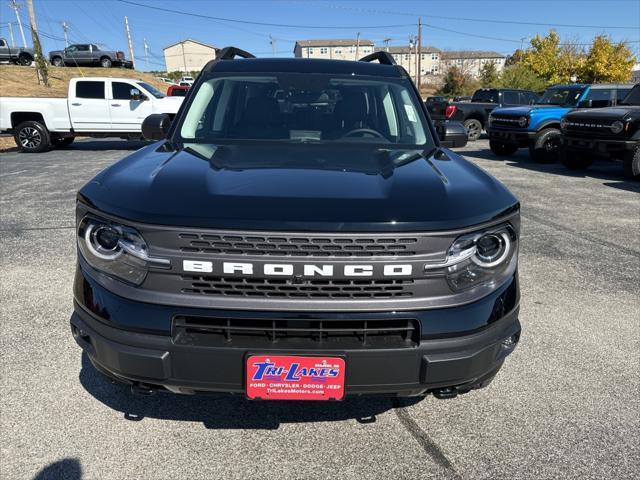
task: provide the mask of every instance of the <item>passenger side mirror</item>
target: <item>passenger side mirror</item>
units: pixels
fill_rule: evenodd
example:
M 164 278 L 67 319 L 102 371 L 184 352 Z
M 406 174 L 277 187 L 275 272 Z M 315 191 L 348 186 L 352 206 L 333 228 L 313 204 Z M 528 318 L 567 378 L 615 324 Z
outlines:
M 171 120 L 167 114 L 152 114 L 145 118 L 142 124 L 142 135 L 147 140 L 161 140 L 166 138 L 171 124 Z
M 578 108 L 590 108 L 594 105 L 593 104 L 592 100 L 583 100 L 578 103 Z
M 440 141 L 440 146 L 447 148 L 458 148 L 463 147 L 467 144 L 468 138 L 468 134 L 467 130 L 461 122 L 450 121 L 446 121 L 443 123 L 439 123 L 436 127 Z
M 534 105 L 536 101 L 535 99 L 530 99 L 528 103 L 530 105 Z

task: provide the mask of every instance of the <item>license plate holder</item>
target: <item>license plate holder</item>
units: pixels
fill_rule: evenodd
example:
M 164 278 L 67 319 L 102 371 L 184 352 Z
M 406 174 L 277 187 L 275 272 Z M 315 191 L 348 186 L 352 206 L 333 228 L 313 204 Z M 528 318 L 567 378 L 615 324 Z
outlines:
M 246 393 L 247 398 L 251 400 L 315 400 L 319 401 L 340 400 L 344 399 L 345 359 L 341 357 L 326 356 L 252 354 L 246 357 L 245 371 Z

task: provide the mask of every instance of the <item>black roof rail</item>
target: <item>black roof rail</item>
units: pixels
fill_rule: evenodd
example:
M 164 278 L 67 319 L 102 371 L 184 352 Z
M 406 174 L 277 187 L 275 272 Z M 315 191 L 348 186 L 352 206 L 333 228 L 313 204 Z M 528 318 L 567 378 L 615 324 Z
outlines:
M 225 47 L 218 51 L 216 57 L 217 60 L 230 60 L 235 58 L 236 56 L 247 59 L 248 58 L 257 58 L 252 54 L 236 47 L 228 46 L 230 47 Z
M 358 60 L 364 62 L 371 62 L 377 60 L 381 64 L 391 65 L 395 65 L 396 63 L 391 54 L 385 51 L 376 51 Z

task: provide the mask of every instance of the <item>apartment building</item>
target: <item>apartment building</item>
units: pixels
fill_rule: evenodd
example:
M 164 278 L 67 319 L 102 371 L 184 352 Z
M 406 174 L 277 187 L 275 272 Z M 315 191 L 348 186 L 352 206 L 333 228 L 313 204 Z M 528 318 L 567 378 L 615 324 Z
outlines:
M 167 72 L 179 71 L 183 72 L 200 71 L 208 61 L 215 59 L 218 48 L 192 39 L 186 39 L 163 48 Z
M 397 64 L 405 68 L 412 78 L 416 77 L 418 66 L 418 55 L 416 46 L 390 46 L 381 49 L 390 53 Z M 436 75 L 440 73 L 440 58 L 441 52 L 437 48 L 429 46 L 423 46 L 421 50 L 420 61 L 420 70 L 421 76 L 430 75 Z
M 460 69 L 463 73 L 477 78 L 480 74 L 481 69 L 487 62 L 493 62 L 496 66 L 498 72 L 502 71 L 505 65 L 506 57 L 496 52 L 490 51 L 443 51 L 441 54 L 441 63 L 440 68 L 443 73 L 447 71 L 450 67 L 455 66 Z
M 314 58 L 344 60 L 356 60 L 374 51 L 374 44 L 371 40 L 363 39 L 326 39 L 324 40 L 300 40 L 295 43 L 294 52 L 294 56 L 298 58 Z

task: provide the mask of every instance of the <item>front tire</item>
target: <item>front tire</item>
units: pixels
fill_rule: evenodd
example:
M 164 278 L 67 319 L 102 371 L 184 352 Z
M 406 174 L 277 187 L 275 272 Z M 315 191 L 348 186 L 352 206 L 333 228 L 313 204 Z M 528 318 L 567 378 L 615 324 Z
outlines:
M 623 163 L 625 175 L 630 178 L 636 180 L 640 180 L 640 145 L 637 145 L 633 151 L 627 152 L 623 159 Z
M 112 66 L 112 61 L 107 57 L 103 57 L 100 61 L 101 66 L 104 68 L 111 68 Z
M 593 162 L 593 157 L 585 153 L 580 154 L 580 153 L 574 151 L 561 149 L 559 153 L 559 158 L 561 163 L 566 167 L 571 170 L 584 170 L 590 167 Z
M 27 53 L 22 52 L 19 56 L 18 59 L 18 63 L 23 66 L 30 66 L 33 61 L 33 57 Z
M 38 121 L 26 121 L 21 123 L 16 127 L 14 137 L 16 143 L 21 150 L 26 153 L 40 153 L 49 149 L 51 145 L 50 135 L 46 127 Z
M 63 67 L 65 66 L 63 61 L 61 57 L 54 57 L 51 61 L 52 65 L 56 67 Z
M 495 140 L 490 140 L 489 144 L 491 150 L 495 155 L 500 156 L 509 156 L 513 155 L 517 151 L 519 147 L 515 144 L 507 143 Z
M 464 121 L 464 126 L 467 130 L 468 134 L 468 141 L 476 141 L 480 138 L 482 131 L 482 124 L 479 120 L 475 119 L 468 119 Z
M 533 144 L 529 148 L 531 158 L 537 163 L 544 164 L 557 163 L 559 154 L 561 131 L 555 128 L 547 128 L 539 132 Z

